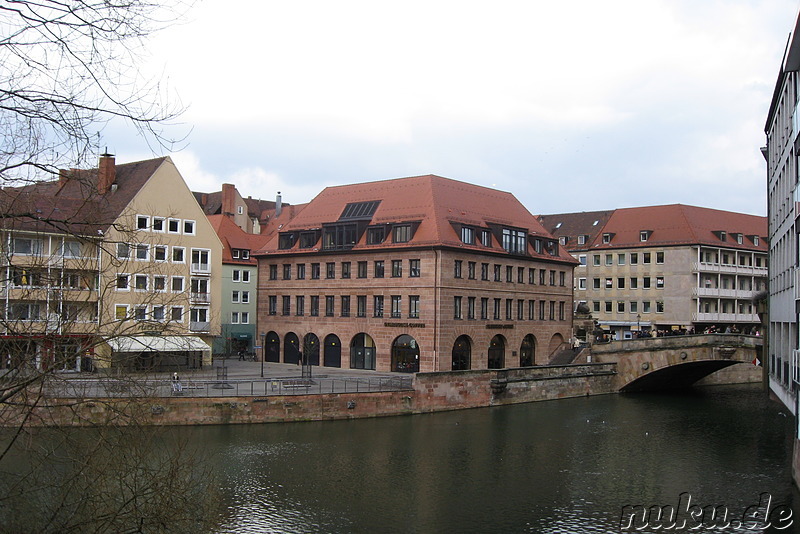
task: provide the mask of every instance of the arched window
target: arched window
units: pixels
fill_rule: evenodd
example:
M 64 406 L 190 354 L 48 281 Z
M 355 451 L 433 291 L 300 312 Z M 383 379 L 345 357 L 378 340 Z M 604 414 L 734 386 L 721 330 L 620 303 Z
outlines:
M 404 334 L 395 339 L 392 345 L 392 371 L 413 373 L 419 371 L 419 359 L 420 351 L 415 339 L 409 335 Z
M 463 335 L 457 338 L 453 346 L 452 353 L 452 370 L 467 370 L 471 368 L 471 342 L 469 336 Z

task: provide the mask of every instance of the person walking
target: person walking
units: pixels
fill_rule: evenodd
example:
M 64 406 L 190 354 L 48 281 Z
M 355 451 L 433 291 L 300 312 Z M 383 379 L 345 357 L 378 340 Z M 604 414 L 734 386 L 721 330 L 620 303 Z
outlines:
M 178 394 L 182 392 L 182 387 L 181 385 L 179 376 L 177 372 L 173 372 L 172 383 L 172 390 L 173 394 Z

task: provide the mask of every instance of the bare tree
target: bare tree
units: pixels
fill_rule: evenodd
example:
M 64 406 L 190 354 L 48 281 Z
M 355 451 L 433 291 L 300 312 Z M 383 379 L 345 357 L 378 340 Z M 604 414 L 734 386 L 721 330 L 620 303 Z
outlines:
M 167 95 L 159 80 L 144 79 L 137 67 L 146 37 L 176 20 L 184 6 L 180 0 L 153 2 L 146 0 L 4 0 L 0 5 L 0 151 L 0 187 L 38 179 L 44 175 L 57 174 L 59 168 L 82 167 L 98 155 L 101 131 L 111 119 L 121 119 L 140 131 L 148 141 L 157 145 L 169 145 L 172 141 L 163 129 L 182 111 Z

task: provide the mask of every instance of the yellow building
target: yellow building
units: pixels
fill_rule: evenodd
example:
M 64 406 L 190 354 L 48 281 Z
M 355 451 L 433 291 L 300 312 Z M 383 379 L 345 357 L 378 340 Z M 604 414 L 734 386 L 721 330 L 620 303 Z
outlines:
M 0 198 L 5 217 L 2 222 L 3 248 L 0 293 L 3 320 L 0 331 L 1 367 L 15 367 L 22 364 L 74 371 L 103 367 L 134 369 L 174 369 L 211 365 L 210 343 L 219 332 L 220 317 L 213 312 L 212 303 L 220 301 L 222 245 L 171 159 L 167 157 L 116 166 L 113 156 L 102 155 L 97 169 L 61 171 L 59 180 L 3 189 Z

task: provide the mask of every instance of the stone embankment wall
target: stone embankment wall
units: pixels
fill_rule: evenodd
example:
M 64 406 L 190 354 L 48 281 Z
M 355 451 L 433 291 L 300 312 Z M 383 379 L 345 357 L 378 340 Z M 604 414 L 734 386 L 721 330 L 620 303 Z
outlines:
M 54 399 L 37 409 L 31 424 L 83 426 L 101 424 L 122 424 L 135 420 L 137 424 L 168 425 L 237 424 L 345 419 L 426 413 L 539 401 L 581 396 L 611 393 L 615 364 L 587 364 L 575 366 L 551 366 L 498 370 L 420 373 L 415 376 L 413 390 L 388 392 L 350 393 L 256 397 L 195 398 L 183 397 L 124 399 L 106 398 L 80 402 L 64 399 Z

